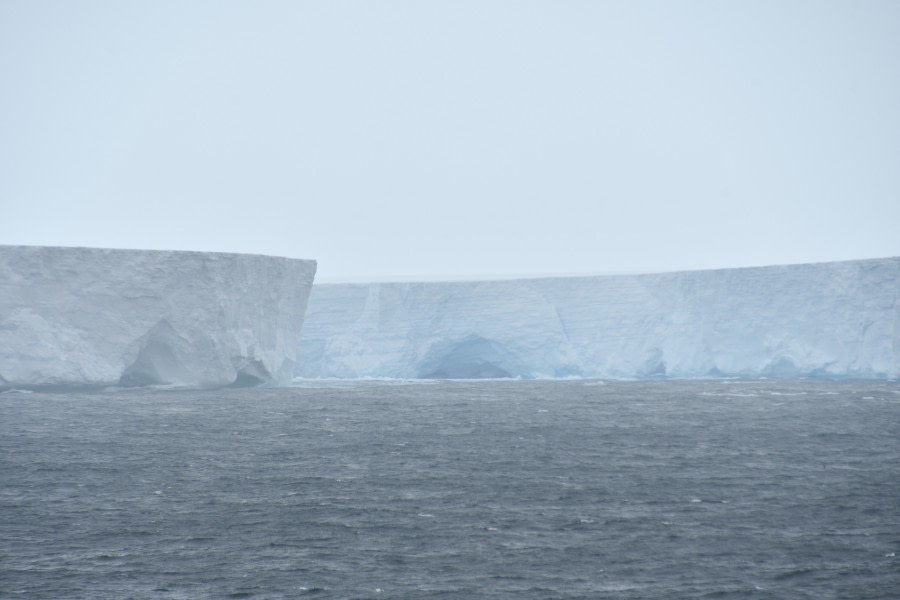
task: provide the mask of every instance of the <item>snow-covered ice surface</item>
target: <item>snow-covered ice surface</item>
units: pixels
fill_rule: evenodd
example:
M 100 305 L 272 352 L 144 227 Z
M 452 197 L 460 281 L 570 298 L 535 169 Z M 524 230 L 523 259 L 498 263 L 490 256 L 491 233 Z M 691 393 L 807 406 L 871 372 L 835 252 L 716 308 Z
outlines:
M 550 278 L 476 282 L 339 284 L 314 285 L 299 348 L 296 374 L 301 377 L 491 378 L 496 377 L 554 378 L 565 377 L 621 378 L 734 376 L 895 378 L 900 374 L 900 257 L 829 263 L 638 275 Z
M 253 255 L 216 253 L 17 246 L 0 246 L 0 388 L 59 387 L 140 385 L 217 386 L 291 380 L 297 341 L 316 269 L 315 261 Z

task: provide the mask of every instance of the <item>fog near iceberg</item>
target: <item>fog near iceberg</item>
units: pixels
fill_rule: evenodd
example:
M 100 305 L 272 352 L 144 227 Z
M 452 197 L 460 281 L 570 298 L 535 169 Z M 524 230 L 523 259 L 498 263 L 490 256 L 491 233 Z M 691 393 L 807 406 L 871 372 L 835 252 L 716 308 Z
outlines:
M 0 243 L 243 252 L 319 259 L 321 281 L 473 276 L 664 271 L 899 256 L 900 162 L 900 6 L 895 2 L 471 2 L 218 2 L 129 2 L 8 0 L 0 4 L 0 214 Z

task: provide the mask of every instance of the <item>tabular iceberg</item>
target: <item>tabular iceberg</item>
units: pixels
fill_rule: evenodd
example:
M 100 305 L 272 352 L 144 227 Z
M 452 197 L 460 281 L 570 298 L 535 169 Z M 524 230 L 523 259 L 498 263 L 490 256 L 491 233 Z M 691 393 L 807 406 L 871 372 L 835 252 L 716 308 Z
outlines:
M 253 255 L 217 253 L 16 246 L 0 246 L 0 388 L 61 387 L 168 384 L 209 387 L 288 381 L 292 376 L 297 342 L 316 268 L 315 261 Z
M 577 277 L 441 283 L 330 284 L 314 286 L 299 347 L 297 375 L 303 377 L 397 377 L 401 378 L 558 377 L 572 376 L 621 378 L 734 376 L 895 378 L 900 372 L 900 257 L 843 262 L 641 275 Z

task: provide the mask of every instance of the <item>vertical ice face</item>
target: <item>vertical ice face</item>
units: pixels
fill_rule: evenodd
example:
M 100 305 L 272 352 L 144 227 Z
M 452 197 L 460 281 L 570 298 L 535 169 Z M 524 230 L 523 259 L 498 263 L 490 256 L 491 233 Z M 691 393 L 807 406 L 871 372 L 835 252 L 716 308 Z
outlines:
M 284 382 L 292 376 L 297 341 L 316 269 L 315 261 L 241 254 L 44 247 L 0 246 L 0 387 L 176 384 L 198 386 L 246 385 L 269 381 Z
M 471 282 L 314 285 L 299 349 L 297 374 L 306 377 L 562 377 L 569 376 L 637 378 L 652 377 L 757 376 L 896 377 L 900 372 L 900 257 L 846 262 L 626 276 L 578 277 Z

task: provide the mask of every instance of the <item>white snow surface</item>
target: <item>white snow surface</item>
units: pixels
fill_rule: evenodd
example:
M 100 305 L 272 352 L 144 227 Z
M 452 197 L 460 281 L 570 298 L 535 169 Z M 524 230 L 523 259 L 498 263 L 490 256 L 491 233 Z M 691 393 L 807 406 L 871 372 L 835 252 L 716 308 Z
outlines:
M 900 258 L 891 258 L 828 263 L 636 275 L 548 278 L 474 282 L 337 284 L 314 285 L 298 352 L 297 375 L 306 378 L 358 378 L 362 377 L 441 378 L 518 377 L 529 378 L 588 377 L 596 378 L 705 377 L 819 377 L 896 378 L 900 372 Z
M 289 381 L 293 373 L 296 346 L 316 268 L 315 261 L 242 254 L 22 246 L 0 246 L 0 388 L 22 388 L 48 386 L 163 385 L 211 387 Z

